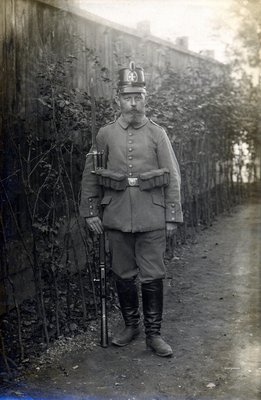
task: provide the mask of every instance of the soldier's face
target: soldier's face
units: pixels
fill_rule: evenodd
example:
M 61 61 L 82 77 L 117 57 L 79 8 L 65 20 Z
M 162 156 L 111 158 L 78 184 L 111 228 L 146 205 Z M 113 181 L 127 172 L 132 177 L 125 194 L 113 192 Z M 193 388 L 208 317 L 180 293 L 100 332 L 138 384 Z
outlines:
M 123 117 L 129 122 L 139 123 L 144 116 L 145 114 L 146 98 L 145 94 L 141 93 L 123 93 L 116 97 L 116 101 L 117 103 L 120 107 Z

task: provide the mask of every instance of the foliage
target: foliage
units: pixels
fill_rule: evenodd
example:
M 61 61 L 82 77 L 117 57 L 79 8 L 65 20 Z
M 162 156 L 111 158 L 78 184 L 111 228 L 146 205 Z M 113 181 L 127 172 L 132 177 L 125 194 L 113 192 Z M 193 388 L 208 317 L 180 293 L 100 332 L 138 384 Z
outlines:
M 204 65 L 196 70 L 188 69 L 179 74 L 172 70 L 167 70 L 159 91 L 150 94 L 149 105 L 149 111 L 151 115 L 159 124 L 164 126 L 172 139 L 176 153 L 180 163 L 183 180 L 183 197 L 189 225 L 196 225 L 200 223 L 209 223 L 217 211 L 228 207 L 235 199 L 234 184 L 235 176 L 239 178 L 237 161 L 234 157 L 234 147 L 247 143 L 249 152 L 252 156 L 252 164 L 250 168 L 254 168 L 254 156 L 253 139 L 257 132 L 257 116 L 256 112 L 257 104 L 254 91 L 249 80 L 242 81 L 240 85 L 231 80 L 228 68 L 224 66 L 222 74 L 216 75 L 214 70 L 209 69 Z M 204 207 L 202 208 L 203 197 L 214 191 L 216 192 L 214 205 L 207 199 Z M 225 187 L 231 191 L 229 200 Z M 240 163 L 244 162 L 241 156 Z M 217 190 L 222 190 L 218 195 Z
M 261 67 L 261 4 L 259 0 L 235 0 L 233 8 L 233 13 L 236 18 L 238 25 L 237 33 L 237 37 L 241 43 L 247 55 L 247 61 L 251 67 Z
M 235 38 L 230 48 L 230 62 L 231 74 L 238 82 L 236 89 L 241 94 L 241 100 L 237 108 L 240 118 L 240 122 L 242 126 L 241 132 L 244 137 L 243 142 L 247 143 L 250 149 L 249 156 L 250 162 L 246 161 L 249 174 L 257 175 L 257 167 L 260 171 L 261 154 L 260 133 L 260 122 L 259 111 L 261 98 L 260 97 L 261 59 L 261 3 L 257 0 L 240 0 L 233 2 L 232 12 L 235 34 Z

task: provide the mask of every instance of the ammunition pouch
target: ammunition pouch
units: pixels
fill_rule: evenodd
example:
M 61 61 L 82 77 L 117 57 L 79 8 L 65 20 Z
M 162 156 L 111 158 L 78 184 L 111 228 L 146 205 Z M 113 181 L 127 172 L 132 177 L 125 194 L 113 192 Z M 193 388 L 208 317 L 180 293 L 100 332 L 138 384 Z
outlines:
M 141 191 L 146 190 L 148 190 L 159 187 L 164 187 L 168 186 L 169 182 L 169 176 L 170 174 L 168 169 L 167 168 L 163 168 L 161 169 L 157 169 L 142 173 L 139 176 L 139 186 Z
M 125 174 L 123 174 L 115 172 L 105 169 L 101 170 L 96 172 L 96 173 L 98 181 L 98 184 L 104 187 L 105 188 L 112 189 L 118 191 L 125 190 L 127 186 L 127 178 Z
M 169 176 L 170 174 L 168 168 L 163 168 L 161 169 L 157 169 L 146 172 L 140 174 L 138 178 L 129 178 L 123 173 L 119 173 L 105 169 L 100 170 L 96 171 L 97 178 L 98 180 L 98 184 L 108 189 L 112 189 L 118 191 L 124 190 L 128 187 L 138 186 L 141 191 L 150 190 L 154 188 L 159 188 L 168 186 L 169 182 Z M 135 180 L 135 184 L 133 181 Z

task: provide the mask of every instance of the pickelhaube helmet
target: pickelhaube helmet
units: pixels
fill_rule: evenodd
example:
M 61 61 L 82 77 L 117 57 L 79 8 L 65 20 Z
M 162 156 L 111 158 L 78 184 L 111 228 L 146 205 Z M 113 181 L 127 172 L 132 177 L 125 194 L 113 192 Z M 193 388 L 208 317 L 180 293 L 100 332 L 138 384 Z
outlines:
M 136 67 L 135 62 L 131 61 L 128 68 L 123 68 L 119 70 L 118 92 L 119 94 L 124 93 L 146 93 L 146 88 L 145 83 L 144 72 L 143 68 L 139 67 Z

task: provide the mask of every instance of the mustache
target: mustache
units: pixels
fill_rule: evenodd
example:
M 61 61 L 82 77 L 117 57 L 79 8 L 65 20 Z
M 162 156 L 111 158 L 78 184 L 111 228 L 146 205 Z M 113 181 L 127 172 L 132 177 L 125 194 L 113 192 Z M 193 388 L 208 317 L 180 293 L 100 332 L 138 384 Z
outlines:
M 145 115 L 144 112 L 127 112 L 129 113 L 124 113 L 122 114 L 127 122 L 131 124 L 134 123 L 140 123 L 143 119 Z
M 133 109 L 127 112 L 126 113 L 126 114 L 133 115 L 133 114 L 136 115 L 144 115 L 144 111 L 140 111 L 136 109 Z

